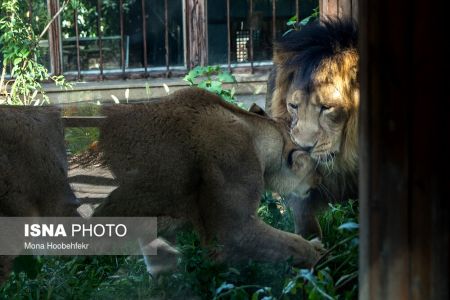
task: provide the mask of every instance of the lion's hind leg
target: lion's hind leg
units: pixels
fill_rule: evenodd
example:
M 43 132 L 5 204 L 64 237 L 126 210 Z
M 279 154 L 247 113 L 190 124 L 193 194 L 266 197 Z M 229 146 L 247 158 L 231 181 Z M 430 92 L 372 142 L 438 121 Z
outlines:
M 144 255 L 144 260 L 148 272 L 152 277 L 156 277 L 161 274 L 172 270 L 176 267 L 179 254 L 178 250 L 174 247 L 176 240 L 176 232 L 186 224 L 185 219 L 171 218 L 166 216 L 171 212 L 166 210 L 170 205 L 167 200 L 156 196 L 152 191 L 153 189 L 148 184 L 141 181 L 124 183 L 114 190 L 95 211 L 94 216 L 99 217 L 158 217 L 158 239 L 149 239 L 143 235 L 139 240 L 142 253 L 148 253 L 150 248 L 156 250 L 157 255 Z
M 94 212 L 94 217 L 155 217 L 168 214 L 164 210 L 166 199 L 163 199 L 155 193 L 156 187 L 149 186 L 149 183 L 142 179 L 138 180 L 133 180 L 122 182 L 120 186 L 110 193 L 109 195 Z

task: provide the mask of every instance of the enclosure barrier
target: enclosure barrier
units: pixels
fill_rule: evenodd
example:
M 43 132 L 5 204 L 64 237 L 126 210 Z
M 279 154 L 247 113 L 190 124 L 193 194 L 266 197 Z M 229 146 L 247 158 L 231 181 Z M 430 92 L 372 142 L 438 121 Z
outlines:
M 103 123 L 106 118 L 105 116 L 65 116 L 61 118 L 63 122 L 63 127 L 100 127 Z

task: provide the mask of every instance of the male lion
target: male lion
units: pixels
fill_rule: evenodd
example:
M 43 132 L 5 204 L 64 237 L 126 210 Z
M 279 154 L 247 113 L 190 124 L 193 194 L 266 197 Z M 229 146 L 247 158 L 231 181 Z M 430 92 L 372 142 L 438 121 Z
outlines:
M 120 184 L 96 211 L 94 216 L 149 216 L 179 218 L 190 222 L 206 242 L 216 239 L 223 249 L 218 257 L 233 262 L 245 260 L 282 261 L 292 257 L 294 265 L 311 266 L 319 256 L 316 246 L 298 235 L 278 230 L 262 222 L 256 214 L 264 187 L 285 193 L 295 190 L 303 192 L 303 186 L 311 185 L 313 165 L 307 155 L 291 142 L 285 125 L 261 115 L 245 111 L 225 102 L 215 95 L 197 88 L 191 88 L 179 91 L 157 102 L 147 104 L 119 105 L 103 108 L 107 118 L 101 129 L 99 145 L 104 154 L 104 159 L 118 179 Z
M 291 202 L 295 216 L 296 232 L 304 236 L 314 234 L 321 237 L 321 232 L 315 217 L 315 211 L 324 204 L 324 200 L 343 200 L 357 197 L 358 151 L 358 129 L 359 86 L 357 78 L 358 64 L 357 39 L 358 35 L 356 26 L 351 20 L 329 19 L 311 24 L 298 31 L 292 31 L 283 37 L 275 46 L 274 64 L 275 68 L 270 77 L 268 85 L 268 94 L 266 100 L 266 110 L 270 111 L 273 117 L 283 119 L 290 127 L 291 136 L 294 142 L 310 154 L 317 164 L 318 172 L 323 175 L 323 181 L 318 190 L 306 199 L 293 198 Z

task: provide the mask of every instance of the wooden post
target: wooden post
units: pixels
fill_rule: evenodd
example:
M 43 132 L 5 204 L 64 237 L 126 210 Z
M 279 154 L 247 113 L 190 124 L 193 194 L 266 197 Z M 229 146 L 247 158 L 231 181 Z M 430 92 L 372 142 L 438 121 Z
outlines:
M 380 300 L 399 299 L 449 299 L 449 205 L 447 188 L 450 184 L 448 169 L 445 165 L 450 151 L 447 144 L 448 130 L 445 124 L 448 120 L 443 96 L 448 94 L 447 79 L 439 74 L 448 70 L 448 46 L 444 37 L 446 28 L 444 10 L 437 9 L 438 3 L 421 0 L 413 2 L 406 0 L 393 1 L 361 0 L 359 4 L 360 46 L 361 59 L 360 64 L 361 95 L 360 128 L 360 299 Z
M 355 0 L 339 0 L 337 5 L 338 13 L 339 16 L 352 17 L 352 2 L 358 2 Z
M 189 39 L 187 42 L 187 46 L 189 55 L 188 60 L 188 67 L 191 68 L 199 65 L 203 66 L 208 64 L 207 50 L 207 13 L 206 0 L 186 0 L 186 10 L 187 20 L 186 20 Z
M 319 0 L 319 5 L 321 17 L 351 17 L 356 20 L 357 18 L 358 0 Z
M 63 73 L 62 64 L 62 45 L 60 37 L 61 36 L 60 17 L 60 15 L 50 26 L 48 32 L 49 48 L 51 67 L 51 72 L 55 75 L 59 75 Z M 51 19 L 58 11 L 60 7 L 58 0 L 47 0 L 48 11 Z

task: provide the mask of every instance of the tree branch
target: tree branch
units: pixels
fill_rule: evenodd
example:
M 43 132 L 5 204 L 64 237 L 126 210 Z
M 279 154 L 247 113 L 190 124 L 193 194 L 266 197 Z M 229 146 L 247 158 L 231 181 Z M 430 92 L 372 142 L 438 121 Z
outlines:
M 57 19 L 69 2 L 71 0 L 65 0 L 62 5 L 58 11 L 52 18 L 50 21 L 43 30 L 39 36 L 38 40 L 41 40 L 45 34 L 49 29 L 52 23 Z

